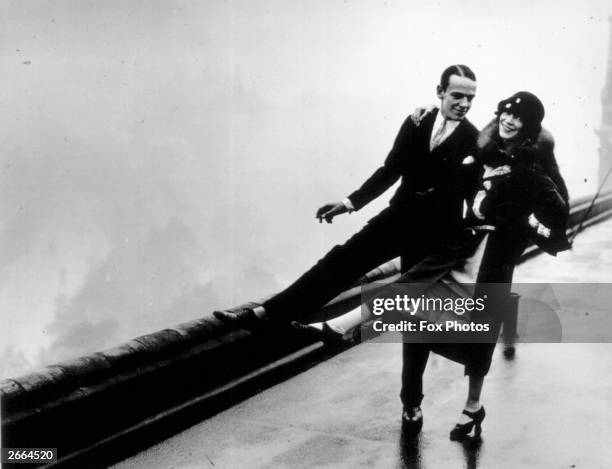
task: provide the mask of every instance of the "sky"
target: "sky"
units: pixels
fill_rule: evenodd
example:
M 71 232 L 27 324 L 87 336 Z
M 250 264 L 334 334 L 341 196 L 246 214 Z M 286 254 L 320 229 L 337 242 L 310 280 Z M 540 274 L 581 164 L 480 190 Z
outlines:
M 415 107 L 436 103 L 435 87 L 445 66 L 465 62 L 477 73 L 479 92 L 468 117 L 480 128 L 489 121 L 498 101 L 521 89 L 536 93 L 547 107 L 544 125 L 555 137 L 557 158 L 573 197 L 594 192 L 597 176 L 597 134 L 601 121 L 601 97 L 608 57 L 610 7 L 607 0 L 498 2 L 490 0 L 390 1 L 311 0 L 307 1 L 161 1 L 6 0 L 0 3 L 0 110 L 0 377 L 14 376 L 51 363 L 107 348 L 140 335 L 210 314 L 213 309 L 263 297 L 281 289 L 333 246 L 342 242 L 385 206 L 392 190 L 356 214 L 338 217 L 332 225 L 318 225 L 313 214 L 322 203 L 339 200 L 360 185 L 383 161 L 403 120 Z

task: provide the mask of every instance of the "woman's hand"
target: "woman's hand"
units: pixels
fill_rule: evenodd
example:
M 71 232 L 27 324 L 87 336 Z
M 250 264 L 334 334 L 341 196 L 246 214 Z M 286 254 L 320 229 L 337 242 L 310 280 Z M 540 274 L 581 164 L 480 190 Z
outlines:
M 536 230 L 537 234 L 544 237 L 545 238 L 549 238 L 551 233 L 551 230 L 540 222 L 533 213 L 528 217 L 528 222 L 530 226 Z
M 428 105 L 430 106 L 417 107 L 409 117 L 412 121 L 418 128 L 423 118 L 434 111 L 437 107 L 433 105 Z
M 510 165 L 503 165 L 495 167 L 492 167 L 485 164 L 484 167 L 485 170 L 483 175 L 483 179 L 488 179 L 509 174 L 512 172 Z

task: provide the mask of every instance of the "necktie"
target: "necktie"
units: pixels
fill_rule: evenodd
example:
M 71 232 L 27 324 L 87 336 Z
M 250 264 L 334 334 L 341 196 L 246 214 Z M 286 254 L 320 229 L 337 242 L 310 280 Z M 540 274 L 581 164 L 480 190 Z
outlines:
M 441 144 L 445 135 L 446 127 L 447 123 L 447 119 L 444 119 L 442 123 L 439 128 L 432 137 L 430 144 L 430 151 L 432 151 L 438 146 Z

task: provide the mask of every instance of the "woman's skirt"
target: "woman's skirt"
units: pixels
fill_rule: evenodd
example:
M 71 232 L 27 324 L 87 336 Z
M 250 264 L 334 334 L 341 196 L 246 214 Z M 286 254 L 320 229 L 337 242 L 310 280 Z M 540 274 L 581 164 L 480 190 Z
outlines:
M 465 366 L 465 375 L 483 376 L 488 372 L 501 324 L 499 308 L 507 306 L 508 286 L 478 283 L 480 273 L 487 258 L 487 251 L 490 247 L 494 234 L 487 230 L 479 230 L 474 232 L 466 231 L 462 239 L 451 245 L 447 245 L 438 252 L 429 256 L 406 273 L 397 282 L 418 284 L 425 298 L 443 298 L 446 302 L 449 297 L 455 304 L 465 304 L 456 300 L 487 298 L 485 305 L 494 305 L 494 312 L 487 308 L 483 310 L 464 311 L 416 311 L 417 318 L 444 325 L 448 321 L 457 321 L 475 329 L 469 324 L 481 324 L 480 332 L 456 332 L 445 336 L 421 335 L 419 340 L 426 343 L 430 350 Z M 482 333 L 482 324 L 487 324 L 486 333 Z

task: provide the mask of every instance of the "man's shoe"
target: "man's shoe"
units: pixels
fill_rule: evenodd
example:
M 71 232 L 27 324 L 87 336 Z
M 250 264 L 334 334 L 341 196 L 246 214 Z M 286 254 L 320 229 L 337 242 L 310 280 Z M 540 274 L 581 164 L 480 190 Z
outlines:
M 423 415 L 420 407 L 404 407 L 402 414 L 402 426 L 405 433 L 414 435 L 419 433 L 421 431 L 423 424 Z
M 227 326 L 237 329 L 255 330 L 260 329 L 264 326 L 265 321 L 258 317 L 251 308 L 244 308 L 237 311 L 221 310 L 213 312 L 214 317 Z

